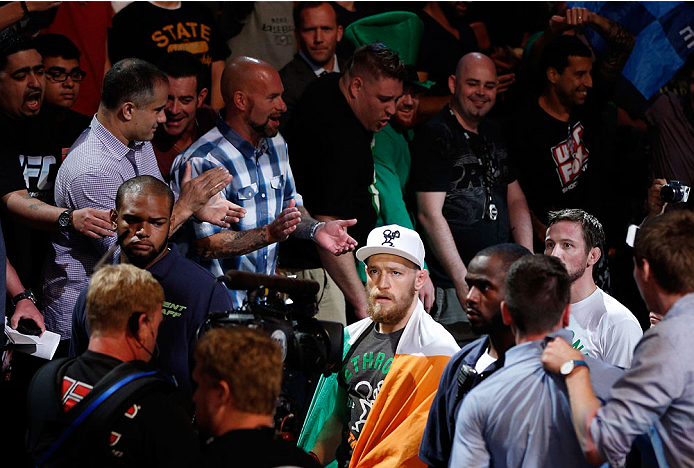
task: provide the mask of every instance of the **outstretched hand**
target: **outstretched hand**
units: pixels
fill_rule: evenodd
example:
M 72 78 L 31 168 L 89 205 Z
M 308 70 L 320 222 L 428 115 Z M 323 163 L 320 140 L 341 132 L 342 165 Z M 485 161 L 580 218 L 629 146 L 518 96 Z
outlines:
M 347 233 L 346 228 L 354 225 L 358 222 L 355 218 L 348 220 L 337 220 L 328 222 L 318 229 L 314 236 L 316 243 L 336 256 L 352 251 L 356 248 L 357 242 Z
M 229 201 L 222 197 L 221 194 L 216 194 L 211 198 L 204 207 L 194 214 L 198 220 L 205 221 L 223 228 L 229 228 L 231 224 L 239 222 L 241 218 L 245 217 L 246 209 Z

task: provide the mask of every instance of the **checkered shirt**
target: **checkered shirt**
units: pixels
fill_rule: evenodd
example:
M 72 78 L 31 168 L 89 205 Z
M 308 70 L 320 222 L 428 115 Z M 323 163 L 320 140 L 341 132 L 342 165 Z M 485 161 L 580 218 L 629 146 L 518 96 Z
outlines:
M 55 200 L 57 206 L 73 209 L 89 207 L 100 209 L 114 209 L 117 190 L 123 182 L 138 175 L 150 175 L 163 180 L 150 142 L 132 142 L 130 146 L 126 146 L 100 124 L 95 115 L 88 130 L 82 133 L 72 147 L 58 172 L 55 183 Z M 96 263 L 116 241 L 116 237 L 108 237 L 101 239 L 92 239 L 70 230 L 52 232 L 52 247 L 44 265 L 44 277 L 41 303 L 47 329 L 60 334 L 62 339 L 69 339 L 71 334 L 71 316 L 78 296 L 87 285 Z M 116 249 L 109 260 L 112 264 L 120 256 L 120 250 Z
M 220 193 L 228 200 L 245 208 L 247 214 L 238 222 L 229 227 L 236 231 L 249 230 L 270 224 L 289 203 L 293 198 L 298 206 L 303 204 L 301 196 L 297 193 L 288 157 L 287 145 L 281 135 L 271 138 L 262 138 L 258 149 L 244 139 L 220 117 L 215 127 L 200 138 L 174 160 L 171 172 L 171 185 L 175 192 L 180 192 L 180 182 L 185 170 L 185 163 L 191 160 L 193 177 L 220 165 L 228 169 L 233 177 L 232 182 Z M 231 269 L 274 275 L 279 245 L 275 243 L 242 256 L 199 262 L 216 276 L 220 276 Z M 195 222 L 195 233 L 197 238 L 205 238 L 221 232 L 223 228 L 207 223 Z M 246 291 L 230 291 L 234 307 L 241 307 Z

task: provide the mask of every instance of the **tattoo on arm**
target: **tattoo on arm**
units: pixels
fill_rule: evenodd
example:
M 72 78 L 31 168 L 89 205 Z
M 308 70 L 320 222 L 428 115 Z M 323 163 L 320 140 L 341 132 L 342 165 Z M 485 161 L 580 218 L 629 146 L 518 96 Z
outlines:
M 598 28 L 596 29 L 606 41 L 608 47 L 602 55 L 598 64 L 598 73 L 606 79 L 612 81 L 616 80 L 624 67 L 635 44 L 635 38 L 627 29 L 618 23 L 609 19 L 605 19 L 608 27 L 606 29 Z
M 301 222 L 297 225 L 296 230 L 291 234 L 294 236 L 303 239 L 309 239 L 310 235 L 311 226 L 318 221 L 312 218 L 305 208 L 304 206 L 299 205 L 297 207 L 301 215 Z
M 266 228 L 261 227 L 246 231 L 234 231 L 226 229 L 210 237 L 199 239 L 195 242 L 197 254 L 204 260 L 237 257 L 254 251 L 266 246 L 270 243 L 267 238 Z
M 30 204 L 29 203 L 28 208 L 34 211 L 35 211 L 39 210 L 42 206 L 46 205 L 44 202 L 31 196 L 32 195 L 20 195 L 22 199 L 35 201 L 34 202 Z

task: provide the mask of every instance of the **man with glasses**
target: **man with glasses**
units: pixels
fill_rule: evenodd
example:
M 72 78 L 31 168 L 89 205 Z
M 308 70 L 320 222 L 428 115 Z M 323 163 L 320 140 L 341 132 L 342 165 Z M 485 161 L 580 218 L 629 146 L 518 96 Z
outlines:
M 418 131 L 413 143 L 411 177 L 417 200 L 418 215 L 429 249 L 428 264 L 436 290 L 436 311 L 433 317 L 445 326 L 461 344 L 476 339 L 464 310 L 468 288 L 465 280 L 469 263 L 477 252 L 488 246 L 512 241 L 532 250 L 532 233 L 528 209 L 525 197 L 511 169 L 505 141 L 498 125 L 485 117 L 495 104 L 498 82 L 496 69 L 491 59 L 479 53 L 471 53 L 461 57 L 455 74 L 449 78 L 448 86 L 454 96 L 449 104 Z
M 41 53 L 46 53 L 52 61 L 51 68 L 58 63 L 78 64 L 79 50 L 65 37 L 56 35 L 36 41 L 6 33 L 0 40 L 0 124 L 3 129 L 3 147 L 0 156 L 0 195 L 7 210 L 1 216 L 10 259 L 25 287 L 36 287 L 40 282 L 40 269 L 50 244 L 48 234 L 26 226 L 45 230 L 73 228 L 92 237 L 111 235 L 108 213 L 88 208 L 65 214 L 65 209 L 54 207 L 54 181 L 63 155 L 89 123 L 89 119 L 56 104 L 46 104 L 55 93 L 48 91 L 55 85 L 47 79 Z M 67 78 L 68 87 L 73 85 L 73 95 L 77 94 L 79 89 L 72 78 Z

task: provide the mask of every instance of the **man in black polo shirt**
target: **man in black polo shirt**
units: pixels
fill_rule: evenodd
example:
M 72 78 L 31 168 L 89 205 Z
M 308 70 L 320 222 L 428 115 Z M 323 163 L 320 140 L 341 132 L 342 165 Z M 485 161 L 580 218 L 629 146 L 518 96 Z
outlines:
M 358 223 L 349 229 L 349 234 L 363 246 L 367 236 L 376 223 L 376 213 L 372 203 L 373 197 L 374 168 L 371 147 L 374 133 L 381 130 L 395 112 L 396 101 L 401 96 L 405 69 L 397 54 L 379 43 L 359 47 L 349 62 L 344 75 L 328 74 L 314 81 L 305 91 L 286 130 L 286 138 L 291 149 L 290 159 L 298 191 L 302 194 L 306 208 L 319 221 L 356 218 Z M 323 285 L 327 280 L 321 270 L 322 265 L 338 285 L 359 320 L 366 317 L 366 300 L 355 264 L 354 255 L 350 253 L 337 257 L 307 241 L 290 239 L 280 246 L 280 266 L 302 276 L 316 279 Z
M 140 176 L 128 180 L 120 186 L 116 199 L 116 211 L 112 212 L 113 220 L 117 223 L 119 236 L 125 236 L 121 242 L 121 261 L 147 270 L 153 274 L 164 290 L 165 300 L 162 309 L 164 316 L 157 341 L 160 352 L 152 361 L 163 371 L 177 379 L 185 405 L 190 408 L 192 359 L 193 347 L 197 339 L 197 330 L 210 312 L 231 310 L 232 306 L 229 294 L 224 285 L 216 280 L 209 271 L 180 255 L 174 243 L 168 244 L 169 231 L 172 220 L 171 212 L 174 200 L 173 194 L 167 185 L 152 176 Z M 71 344 L 71 355 L 80 355 L 86 350 L 89 337 L 85 307 L 87 292 L 86 288 L 78 298 L 73 317 Z

